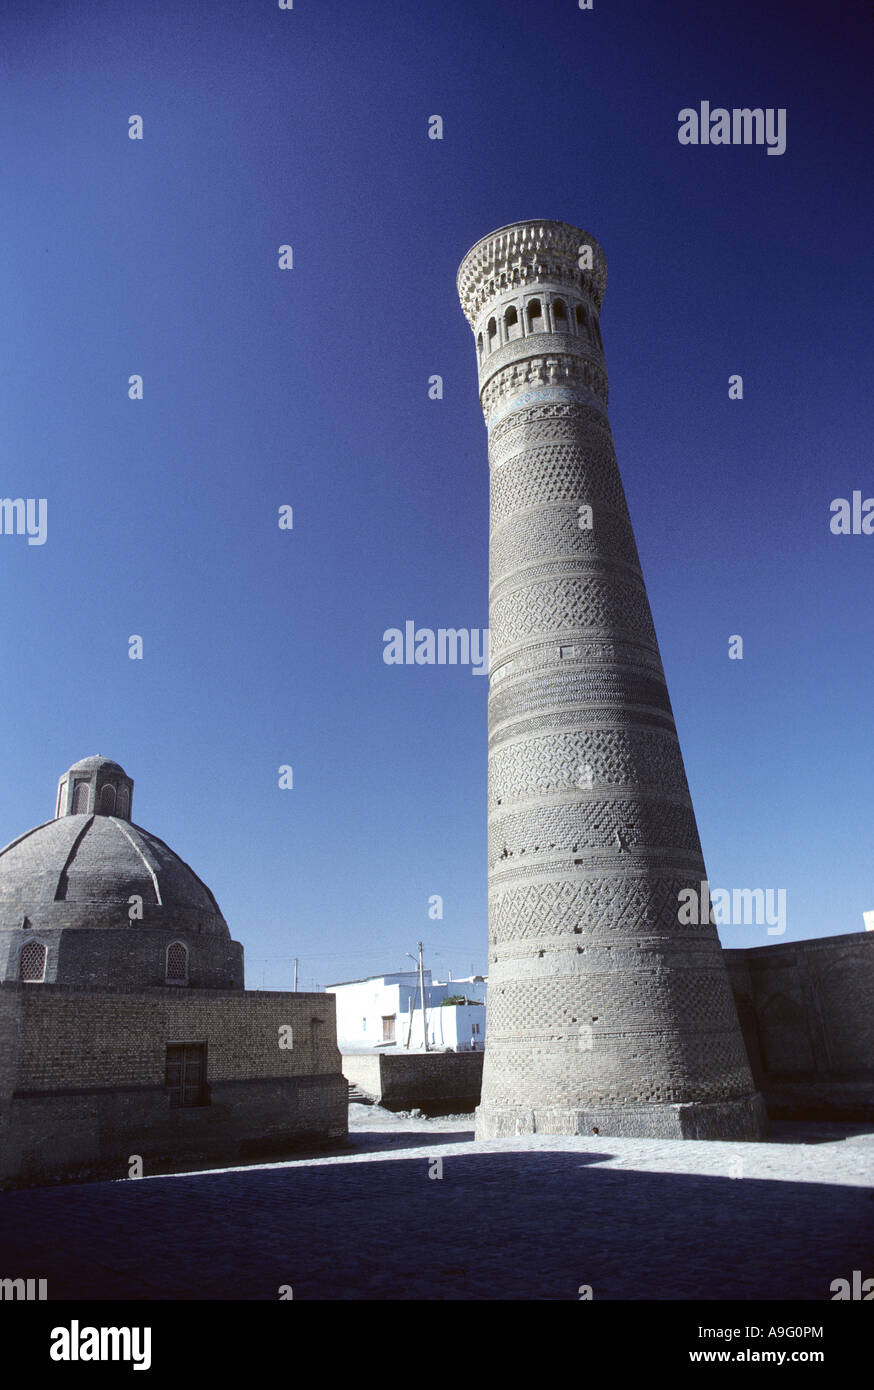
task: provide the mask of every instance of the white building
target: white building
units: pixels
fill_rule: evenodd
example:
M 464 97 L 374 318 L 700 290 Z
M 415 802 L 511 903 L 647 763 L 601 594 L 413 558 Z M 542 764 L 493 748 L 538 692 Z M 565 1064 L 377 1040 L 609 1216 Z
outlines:
M 420 1049 L 424 1046 L 423 1024 L 418 972 L 411 970 L 326 986 L 326 992 L 334 993 L 336 1001 L 338 1046 L 342 1049 L 366 1047 Z M 485 1026 L 485 978 L 475 976 L 464 980 L 433 982 L 431 970 L 424 972 L 426 1011 L 429 1047 L 454 1049 L 460 1051 L 479 1050 L 483 1047 Z M 465 1004 L 442 1004 L 443 999 L 463 997 Z
M 438 1004 L 427 1009 L 427 1022 L 429 1047 L 434 1049 L 449 1048 L 455 1051 L 482 1050 L 485 1030 L 485 1007 L 483 1002 L 466 1005 L 456 1005 Z M 410 1048 L 423 1049 L 423 1021 L 421 1007 L 415 1007 L 412 1018 L 412 1030 L 410 1035 L 410 1016 L 406 1013 L 399 1016 L 399 1046 L 403 1047 L 410 1036 Z

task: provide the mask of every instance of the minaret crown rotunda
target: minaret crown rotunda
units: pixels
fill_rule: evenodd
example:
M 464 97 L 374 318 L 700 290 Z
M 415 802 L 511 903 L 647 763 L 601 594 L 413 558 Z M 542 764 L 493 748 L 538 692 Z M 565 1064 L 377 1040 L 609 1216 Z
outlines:
M 600 311 L 606 287 L 606 260 L 600 244 L 590 234 L 562 222 L 514 223 L 477 242 L 464 259 L 457 280 L 460 300 L 476 341 L 481 403 L 487 426 L 492 430 L 510 411 L 539 400 L 538 390 L 562 388 L 561 399 L 602 410 L 607 406 L 608 388 L 600 326 Z

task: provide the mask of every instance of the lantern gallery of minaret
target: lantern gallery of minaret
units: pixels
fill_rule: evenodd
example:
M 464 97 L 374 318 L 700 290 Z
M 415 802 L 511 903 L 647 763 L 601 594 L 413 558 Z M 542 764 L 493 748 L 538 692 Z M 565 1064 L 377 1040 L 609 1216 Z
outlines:
M 754 1140 L 763 1134 L 765 1107 L 755 1088 L 715 925 L 682 925 L 679 894 L 707 877 L 652 618 L 607 417 L 607 381 L 599 321 L 606 280 L 604 251 L 589 233 L 557 221 L 526 221 L 505 226 L 475 244 L 458 270 L 458 294 L 475 339 L 490 461 L 489 882 L 489 982 L 483 1088 L 475 1126 L 478 1139 L 536 1132 Z

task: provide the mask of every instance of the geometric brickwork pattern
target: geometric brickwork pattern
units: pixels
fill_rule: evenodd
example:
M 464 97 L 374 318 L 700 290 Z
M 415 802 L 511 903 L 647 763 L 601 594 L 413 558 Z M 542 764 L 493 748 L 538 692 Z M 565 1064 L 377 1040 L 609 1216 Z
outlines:
M 629 640 L 654 644 L 656 640 L 646 594 L 641 582 L 616 578 L 585 577 L 559 578 L 534 582 L 520 575 L 525 581 L 510 593 L 492 603 L 490 622 L 491 639 L 498 651 L 527 637 L 569 632 L 575 629 L 610 634 L 618 630 Z
M 489 764 L 489 807 L 545 793 L 562 792 L 578 787 L 620 787 L 628 785 L 647 790 L 660 788 L 671 795 L 687 793 L 684 765 L 677 738 L 668 731 L 635 727 L 624 729 L 588 729 L 556 732 L 495 748 Z
M 579 1049 L 579 1038 L 572 1033 L 560 1039 L 526 1038 L 524 1042 L 496 1039 L 486 1047 L 493 1048 L 494 1081 L 489 1098 L 493 1108 L 517 1105 L 520 1093 L 535 1112 L 555 1106 L 554 1096 L 561 1094 L 561 1105 L 582 1110 L 608 1105 L 625 1108 L 630 1099 L 626 1068 L 618 1064 L 619 1054 L 608 1037 L 593 1032 L 591 1050 Z M 720 1102 L 726 1095 L 743 1094 L 751 1079 L 745 1048 L 736 1026 L 724 1034 L 669 1034 L 635 1038 L 635 1054 L 642 1079 L 634 1089 L 633 1101 L 640 1105 Z M 566 1057 L 575 1051 L 575 1069 L 568 1068 Z
M 605 508 L 593 509 L 593 529 L 580 528 L 577 501 L 550 506 L 517 519 L 515 515 L 493 533 L 491 549 L 491 568 L 492 582 L 513 567 L 540 561 L 547 555 L 578 557 L 587 561 L 595 557 L 606 556 L 639 571 L 639 561 L 632 531 L 625 518 Z
M 621 1133 L 630 1133 L 628 1113 L 650 1109 L 638 1132 L 650 1133 L 653 1106 L 712 1104 L 721 1112 L 719 1137 L 754 1137 L 756 1097 L 715 926 L 678 924 L 679 893 L 707 878 L 651 614 L 606 413 L 607 383 L 599 320 L 606 281 L 605 257 L 594 238 L 567 223 L 515 223 L 476 243 L 459 270 L 459 294 L 476 342 L 481 404 L 489 431 L 490 499 L 489 885 L 489 984 L 482 1098 L 476 1125 L 481 1138 L 505 1132 L 508 1110 L 520 1130 L 571 1126 L 595 1106 L 621 1109 Z M 581 245 L 591 247 L 592 267 L 578 265 Z M 707 1133 L 706 1115 L 695 1132 Z
M 498 989 L 489 1017 L 490 1043 L 503 1037 L 519 1038 L 528 1030 L 541 1035 L 575 1034 L 574 1041 L 578 1045 L 580 1024 L 593 1026 L 604 1037 L 610 1032 L 611 1021 L 623 1031 L 634 1031 L 628 1020 L 631 1015 L 640 1019 L 640 1035 L 663 1031 L 671 1019 L 683 1018 L 684 1027 L 695 1033 L 710 1032 L 719 1036 L 732 1026 L 735 1016 L 734 1001 L 724 970 L 686 972 L 676 969 L 669 972 L 615 970 L 596 973 L 589 970 L 541 979 L 527 979 Z
M 570 502 L 592 505 L 593 511 L 599 506 L 607 506 L 622 514 L 626 505 L 617 469 L 607 471 L 604 466 L 610 458 L 609 450 L 585 449 L 576 444 L 544 444 L 540 447 L 512 458 L 493 472 L 492 511 L 493 523 L 496 527 L 525 509 L 554 502 Z
M 670 804 L 662 797 L 648 803 L 641 800 L 615 800 L 540 802 L 526 810 L 493 813 L 489 821 L 489 865 L 520 855 L 533 855 L 555 849 L 573 854 L 583 847 L 590 849 L 608 849 L 613 846 L 624 851 L 666 849 L 701 852 L 693 810 L 689 804 Z
M 662 935 L 671 940 L 678 940 L 677 917 L 680 891 L 690 887 L 699 887 L 690 873 L 675 872 L 657 876 L 653 872 L 642 878 L 631 878 L 622 873 L 602 876 L 582 876 L 497 889 L 491 897 L 491 942 L 569 935 L 620 934 L 626 937 Z

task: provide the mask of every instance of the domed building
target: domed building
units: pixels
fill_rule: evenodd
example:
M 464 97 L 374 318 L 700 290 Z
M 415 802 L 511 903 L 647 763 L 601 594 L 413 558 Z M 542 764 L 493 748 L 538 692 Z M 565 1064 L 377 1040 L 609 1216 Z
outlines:
M 212 892 L 164 842 L 131 822 L 133 782 L 120 765 L 107 758 L 94 755 L 75 764 L 59 779 L 55 818 L 18 837 L 0 851 L 0 979 L 102 985 L 184 985 L 194 988 L 243 989 L 243 948 L 233 940 Z
M 59 779 L 54 818 L 14 839 L 0 853 L 0 1183 L 36 1182 L 68 1177 L 127 1176 L 130 1154 L 141 1154 L 145 1172 L 271 1155 L 347 1134 L 347 1088 L 341 1073 L 333 995 L 244 990 L 243 947 L 234 939 L 210 888 L 162 839 L 132 822 L 133 781 L 119 764 L 98 754 L 75 763 Z

